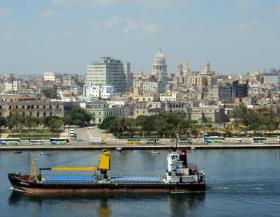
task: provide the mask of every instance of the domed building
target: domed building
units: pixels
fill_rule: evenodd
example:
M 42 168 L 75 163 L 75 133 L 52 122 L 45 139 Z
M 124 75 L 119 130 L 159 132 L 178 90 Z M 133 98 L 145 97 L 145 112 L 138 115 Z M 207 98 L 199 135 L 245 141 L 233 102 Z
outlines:
M 201 71 L 201 75 L 207 75 L 211 76 L 214 75 L 214 71 L 212 71 L 211 67 L 209 62 L 207 62 L 205 68 Z
M 167 78 L 167 69 L 166 58 L 164 54 L 162 53 L 161 48 L 158 53 L 155 54 L 154 59 L 152 70 L 154 75 L 156 76 L 159 81 L 163 81 L 166 82 Z
M 164 93 L 167 81 L 167 69 L 166 58 L 164 54 L 162 52 L 160 48 L 159 51 L 159 52 L 155 54 L 154 59 L 153 65 L 152 68 L 152 73 L 157 79 L 159 83 L 159 85 L 160 93 Z

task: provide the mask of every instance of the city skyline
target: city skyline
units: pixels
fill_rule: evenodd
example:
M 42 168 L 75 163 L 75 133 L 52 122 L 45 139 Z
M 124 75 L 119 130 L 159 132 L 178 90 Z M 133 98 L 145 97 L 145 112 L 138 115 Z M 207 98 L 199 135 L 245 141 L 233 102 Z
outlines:
M 0 2 L 0 56 L 1 60 L 0 73 L 41 73 L 45 71 L 70 72 L 85 73 L 87 65 L 97 60 L 103 56 L 110 56 L 130 62 L 133 71 L 151 72 L 154 55 L 160 47 L 166 56 L 168 73 L 174 73 L 177 64 L 189 62 L 191 70 L 201 70 L 208 60 L 217 74 L 239 74 L 249 71 L 261 70 L 265 68 L 279 67 L 277 52 L 280 46 L 277 40 L 279 33 L 280 3 L 275 0 L 264 2 L 259 0 L 201 1 L 184 0 L 168 1 L 155 1 L 139 0 L 131 2 L 123 0 L 47 0 L 38 2 L 33 0 L 19 1 L 12 0 Z

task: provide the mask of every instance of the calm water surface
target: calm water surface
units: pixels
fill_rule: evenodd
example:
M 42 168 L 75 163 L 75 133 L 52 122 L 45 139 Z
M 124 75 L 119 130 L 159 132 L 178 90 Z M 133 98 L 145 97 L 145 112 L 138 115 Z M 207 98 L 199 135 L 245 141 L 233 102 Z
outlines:
M 35 157 L 37 161 L 38 167 L 67 166 L 92 166 L 97 164 L 100 151 L 71 151 L 67 152 L 55 151 L 48 156 L 40 155 L 40 152 L 25 152 L 18 154 L 11 152 L 0 152 L 0 178 L 1 182 L 0 189 L 0 217 L 38 217 L 120 217 L 129 216 L 136 217 L 148 216 L 177 217 L 192 216 L 215 217 L 219 216 L 224 217 L 230 216 L 234 217 L 255 216 L 280 217 L 280 150 L 275 149 L 271 150 L 264 150 L 197 150 L 188 152 L 190 160 L 198 165 L 200 169 L 207 172 L 207 190 L 205 194 L 155 195 L 120 195 L 104 196 L 72 197 L 30 197 L 12 193 L 7 177 L 8 172 L 29 172 L 30 158 Z M 110 175 L 163 175 L 166 168 L 166 157 L 167 151 L 163 151 L 158 155 L 153 155 L 148 151 L 137 151 L 112 152 L 112 167 Z

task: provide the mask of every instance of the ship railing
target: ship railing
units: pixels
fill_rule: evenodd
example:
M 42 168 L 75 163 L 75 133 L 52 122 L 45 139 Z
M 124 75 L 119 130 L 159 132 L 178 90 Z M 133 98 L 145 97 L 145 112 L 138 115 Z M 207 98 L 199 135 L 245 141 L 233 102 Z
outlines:
M 93 183 L 99 181 L 97 180 L 54 180 L 42 179 L 42 182 L 54 183 L 57 182 L 61 183 L 64 182 L 87 182 L 91 183 L 92 182 Z
M 165 184 L 163 183 L 165 182 L 161 181 L 147 182 L 149 181 L 145 182 L 147 181 L 111 181 L 110 184 L 114 184 L 116 185 L 121 184 L 119 185 L 126 184 L 126 185 L 129 184 L 127 185 L 132 184 L 130 185 L 139 184 L 151 185 L 158 184 Z
M 50 176 L 46 176 L 42 178 L 42 182 L 53 183 L 93 183 L 97 182 L 97 180 L 95 176 L 87 175 L 52 175 Z

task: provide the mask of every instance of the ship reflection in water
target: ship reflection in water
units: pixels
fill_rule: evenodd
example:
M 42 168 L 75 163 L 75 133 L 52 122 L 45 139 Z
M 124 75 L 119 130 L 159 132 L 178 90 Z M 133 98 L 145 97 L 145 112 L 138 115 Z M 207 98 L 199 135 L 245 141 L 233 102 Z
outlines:
M 181 194 L 169 194 L 159 195 L 143 194 L 99 195 L 91 195 L 87 196 L 83 195 L 79 196 L 65 195 L 56 196 L 50 195 L 29 195 L 18 192 L 12 192 L 9 199 L 9 205 L 16 205 L 28 202 L 31 202 L 30 216 L 36 216 L 44 209 L 48 209 L 57 214 L 61 210 L 60 203 L 63 207 L 67 206 L 67 217 L 78 216 L 88 216 L 109 217 L 125 215 L 127 207 L 135 206 L 135 216 L 143 216 L 143 214 L 152 214 L 161 213 L 161 208 L 165 210 L 173 217 L 177 217 L 188 216 L 189 211 L 202 205 L 205 199 L 205 193 Z M 140 205 L 146 203 L 147 201 L 151 201 L 151 203 L 155 203 L 152 210 L 146 208 Z M 155 201 L 165 204 L 163 207 L 158 207 Z

